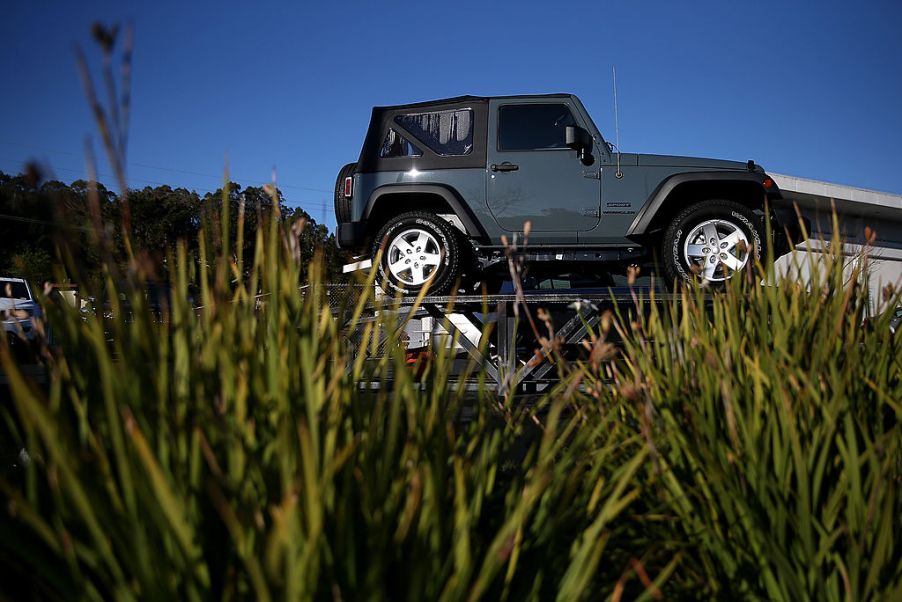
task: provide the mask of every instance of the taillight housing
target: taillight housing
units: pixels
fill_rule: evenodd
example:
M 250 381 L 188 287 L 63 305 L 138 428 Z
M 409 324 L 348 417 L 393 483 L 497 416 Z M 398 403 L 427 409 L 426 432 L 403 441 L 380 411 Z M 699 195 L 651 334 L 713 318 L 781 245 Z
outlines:
M 344 179 L 344 187 L 343 194 L 345 198 L 351 198 L 353 193 L 353 176 L 349 176 Z

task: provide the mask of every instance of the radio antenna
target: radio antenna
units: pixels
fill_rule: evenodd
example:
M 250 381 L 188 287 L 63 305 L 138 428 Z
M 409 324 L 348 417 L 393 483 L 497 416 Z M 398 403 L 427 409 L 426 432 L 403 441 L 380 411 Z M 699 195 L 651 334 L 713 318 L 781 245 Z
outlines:
M 622 178 L 623 174 L 621 170 L 621 161 L 619 124 L 619 120 L 617 96 L 616 71 L 616 67 L 612 66 L 613 93 L 614 105 L 615 129 L 617 156 L 617 169 L 615 175 L 618 179 Z

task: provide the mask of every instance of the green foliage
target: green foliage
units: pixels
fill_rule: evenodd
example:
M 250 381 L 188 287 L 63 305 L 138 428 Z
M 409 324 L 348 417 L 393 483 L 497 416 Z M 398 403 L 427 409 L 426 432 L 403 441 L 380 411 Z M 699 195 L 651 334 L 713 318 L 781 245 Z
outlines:
M 609 527 L 641 490 L 636 480 L 647 453 L 611 411 L 588 406 L 573 415 L 565 398 L 542 401 L 538 428 L 527 410 L 499 406 L 486 390 L 470 403 L 446 388 L 448 361 L 442 351 L 419 382 L 405 366 L 401 346 L 389 339 L 390 352 L 372 366 L 359 351 L 375 345 L 390 326 L 377 320 L 364 327 L 358 346 L 353 346 L 329 309 L 321 286 L 299 294 L 298 238 L 274 219 L 256 235 L 255 254 L 247 277 L 235 285 L 236 259 L 225 244 L 213 255 L 200 235 L 200 262 L 191 260 L 184 244 L 170 261 L 172 296 L 161 321 L 146 307 L 139 262 L 130 280 L 122 284 L 109 273 L 100 295 L 112 300 L 108 313 L 84 317 L 66 305 L 49 305 L 48 318 L 65 345 L 50 362 L 51 384 L 46 391 L 28 386 L 6 352 L 3 357 L 14 397 L 5 422 L 32 460 L 13 468 L 5 461 L 0 474 L 3 508 L 0 566 L 30 577 L 1 581 L 15 593 L 53 597 L 172 599 L 231 598 L 464 599 L 561 595 L 568 600 L 603 584 L 599 569 Z M 371 299 L 367 294 L 346 310 L 355 324 Z M 191 282 L 202 292 L 198 312 L 186 300 Z M 375 392 L 357 387 L 358 381 L 380 381 L 385 387 Z M 319 282 L 319 262 L 312 263 L 312 281 Z
M 637 302 L 603 321 L 586 362 L 560 362 L 561 384 L 534 402 L 501 402 L 484 386 L 473 398 L 447 388 L 451 357 L 441 348 L 419 376 L 405 365 L 396 325 L 374 316 L 369 292 L 341 310 L 349 325 L 336 319 L 319 284 L 300 294 L 297 285 L 303 266 L 320 282 L 321 266 L 299 255 L 301 240 L 274 217 L 258 231 L 246 278 L 235 281 L 237 256 L 224 243 L 214 253 L 199 236 L 200 261 L 192 260 L 184 243 L 169 259 L 172 294 L 161 318 L 147 307 L 139 264 L 121 285 L 108 271 L 105 284 L 110 313 L 84 317 L 64 304 L 47 306 L 49 318 L 65 347 L 53 353 L 48 388 L 30 386 L 5 350 L 1 355 L 13 392 L 4 420 L 14 450 L 25 449 L 30 460 L 3 458 L 0 581 L 10 594 L 55 598 L 190 599 L 212 598 L 525 599 L 642 598 L 894 599 L 902 586 L 899 545 L 902 370 L 895 339 L 881 317 L 866 323 L 861 287 L 842 281 L 841 257 L 810 292 L 798 286 L 767 287 L 739 282 L 720 295 L 688 287 L 675 302 Z M 622 340 L 622 356 L 605 347 L 615 330 Z M 189 287 L 201 291 L 199 311 L 188 304 Z M 229 241 L 228 211 L 220 223 Z M 358 386 L 363 382 L 381 382 L 379 390 Z
M 52 279 L 53 271 L 53 261 L 49 253 L 43 249 L 35 249 L 28 247 L 24 247 L 18 252 L 12 255 L 9 260 L 9 273 L 25 279 L 34 286 L 39 286 L 43 283 Z
M 65 257 L 66 278 L 73 279 L 74 272 L 91 279 L 102 270 L 103 252 L 94 233 L 99 230 L 112 255 L 110 259 L 122 268 L 126 267 L 128 257 L 119 225 L 122 221 L 124 202 L 101 184 L 96 184 L 96 210 L 92 208 L 92 192 L 87 182 L 78 179 L 69 185 L 53 180 L 37 184 L 34 175 L 9 176 L 0 172 L 0 266 L 1 273 L 27 278 L 37 286 L 44 280 L 59 277 L 49 259 L 57 256 L 58 248 Z M 191 255 L 197 256 L 200 229 L 203 222 L 218 224 L 224 190 L 220 189 L 201 197 L 194 191 L 162 185 L 126 191 L 125 197 L 130 213 L 129 238 L 133 252 L 142 256 L 151 279 L 168 279 L 166 259 L 179 241 L 184 241 Z M 339 278 L 344 260 L 336 246 L 334 236 L 300 208 L 288 209 L 280 190 L 274 189 L 274 197 L 262 187 L 242 187 L 231 181 L 227 188 L 230 207 L 230 248 L 236 249 L 238 216 L 243 206 L 245 212 L 242 265 L 249 266 L 253 258 L 258 223 L 267 224 L 274 210 L 287 227 L 303 219 L 305 224 L 301 232 L 301 247 L 311 256 L 314 249 L 322 250 L 323 278 L 331 282 Z M 221 244 L 218 226 L 209 231 L 208 244 Z M 300 277 L 306 281 L 306 269 L 301 268 Z
M 196 192 L 180 188 L 174 190 L 168 186 L 160 186 L 153 188 L 147 186 L 143 189 L 129 191 L 128 200 L 132 216 L 132 230 L 133 242 L 137 248 L 164 255 L 168 250 L 172 249 L 177 241 L 196 239 L 200 219 L 201 201 Z
M 890 312 L 867 321 L 870 308 L 861 271 L 843 270 L 844 259 L 837 251 L 815 271 L 810 288 L 784 280 L 779 287 L 736 281 L 723 294 L 705 295 L 698 289 L 684 289 L 677 303 L 647 303 L 637 319 L 618 318 L 614 323 L 623 339 L 624 359 L 613 368 L 614 395 L 605 402 L 617 404 L 643 429 L 652 453 L 646 466 L 648 519 L 630 542 L 645 550 L 649 564 L 663 566 L 676 554 L 685 558 L 665 589 L 677 596 L 781 600 L 900 599 L 902 595 L 902 500 L 899 493 L 902 482 L 902 340 L 889 331 Z M 888 308 L 902 304 L 888 289 Z

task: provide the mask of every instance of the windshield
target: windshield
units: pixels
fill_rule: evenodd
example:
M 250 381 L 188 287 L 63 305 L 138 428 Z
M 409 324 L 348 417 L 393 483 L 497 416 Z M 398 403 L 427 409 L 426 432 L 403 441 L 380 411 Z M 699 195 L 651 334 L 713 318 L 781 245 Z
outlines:
M 0 284 L 0 298 L 9 298 L 31 300 L 31 298 L 27 287 L 25 283 L 20 281 L 2 281 Z

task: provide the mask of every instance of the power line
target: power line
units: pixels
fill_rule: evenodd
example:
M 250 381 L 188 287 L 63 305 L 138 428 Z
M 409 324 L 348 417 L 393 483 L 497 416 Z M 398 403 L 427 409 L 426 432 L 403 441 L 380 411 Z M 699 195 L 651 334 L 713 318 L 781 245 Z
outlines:
M 315 206 L 319 205 L 322 212 L 327 212 L 334 213 L 334 208 L 329 206 L 328 201 L 313 201 L 309 199 L 286 199 L 299 205 L 304 204 Z M 129 177 L 129 181 L 138 182 L 160 186 L 171 186 L 170 183 L 135 177 Z M 52 171 L 61 171 L 80 175 L 86 179 L 85 170 L 81 170 L 62 167 L 57 167 L 51 166 Z M 0 157 L 0 160 L 15 163 L 21 162 L 20 160 L 7 157 Z M 97 172 L 97 177 L 102 178 L 114 178 L 114 176 L 107 173 Z M 277 185 L 281 189 L 281 185 Z
M 48 225 L 63 229 L 85 231 L 92 231 L 92 229 L 87 227 L 82 227 L 67 225 L 61 225 L 50 221 L 5 214 L 0 214 L 0 220 L 14 221 L 19 222 L 42 225 Z
M 160 167 L 141 163 L 133 162 L 128 165 L 170 172 L 190 175 L 194 175 L 222 180 L 223 176 L 217 176 L 200 172 L 178 169 Z M 280 189 L 285 188 L 316 192 L 331 192 L 331 191 L 317 188 L 276 183 Z M 244 181 L 253 180 L 250 178 L 244 178 L 230 173 L 229 177 Z
M 201 172 L 160 166 L 139 162 L 128 162 L 127 165 L 130 166 L 188 175 L 193 175 L 221 180 L 223 179 L 223 174 L 217 175 Z M 53 150 L 31 145 L 18 143 L 6 140 L 0 140 L 0 143 L 23 148 L 27 148 L 49 154 L 65 155 L 75 157 L 83 157 L 77 153 L 58 150 Z M 306 191 L 331 193 L 331 190 L 288 184 L 278 184 L 278 188 L 287 188 Z M 229 177 L 244 181 L 252 181 L 257 180 L 254 178 L 243 178 L 236 174 L 229 174 Z
M 62 171 L 72 173 L 79 174 L 86 179 L 85 170 L 74 169 L 50 166 L 52 171 Z M 135 181 L 157 185 L 159 186 L 168 185 L 167 183 L 139 178 L 129 178 Z M 7 161 L 14 163 L 22 163 L 22 161 L 18 159 L 14 159 L 7 157 L 0 157 L 0 160 Z M 110 178 L 114 178 L 115 176 L 105 173 L 97 172 L 97 177 Z

